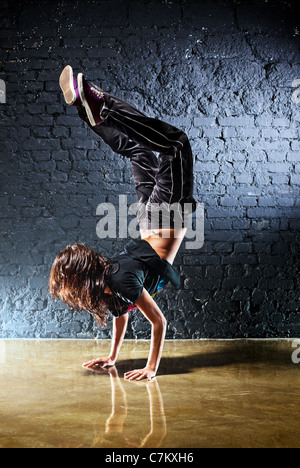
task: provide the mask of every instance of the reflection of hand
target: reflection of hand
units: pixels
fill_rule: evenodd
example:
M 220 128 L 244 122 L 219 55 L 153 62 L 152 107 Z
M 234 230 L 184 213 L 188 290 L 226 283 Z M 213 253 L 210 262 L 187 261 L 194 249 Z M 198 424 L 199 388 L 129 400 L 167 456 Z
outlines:
M 156 372 L 151 369 L 147 367 L 146 367 L 143 369 L 135 370 L 125 373 L 124 377 L 126 380 L 133 381 L 133 380 L 138 381 L 145 379 L 148 379 L 149 381 L 155 377 L 156 376 Z
M 93 366 L 105 368 L 107 367 L 114 366 L 116 361 L 117 360 L 114 360 L 109 357 L 103 357 L 105 358 L 100 358 L 89 361 L 90 362 L 83 363 L 82 367 L 88 368 L 93 367 Z
M 107 374 L 114 378 L 118 378 L 118 374 L 117 370 L 115 366 L 108 367 L 104 367 L 96 366 L 96 365 L 88 368 L 89 371 L 94 373 L 102 375 Z

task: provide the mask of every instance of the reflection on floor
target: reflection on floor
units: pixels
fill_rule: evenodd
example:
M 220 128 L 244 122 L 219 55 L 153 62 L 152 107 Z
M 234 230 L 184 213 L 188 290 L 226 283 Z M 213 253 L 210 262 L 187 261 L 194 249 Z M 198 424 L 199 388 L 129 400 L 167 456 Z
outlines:
M 292 362 L 292 340 L 180 341 L 167 341 L 158 377 L 151 382 L 134 383 L 123 380 L 123 372 L 144 366 L 149 346 L 147 341 L 125 341 L 117 365 L 109 371 L 91 371 L 80 367 L 83 361 L 109 354 L 110 341 L 76 340 L 0 340 L 0 448 L 32 447 L 37 448 L 50 447 L 103 447 L 108 448 L 130 447 L 171 448 L 228 447 L 300 447 L 299 401 L 300 365 Z

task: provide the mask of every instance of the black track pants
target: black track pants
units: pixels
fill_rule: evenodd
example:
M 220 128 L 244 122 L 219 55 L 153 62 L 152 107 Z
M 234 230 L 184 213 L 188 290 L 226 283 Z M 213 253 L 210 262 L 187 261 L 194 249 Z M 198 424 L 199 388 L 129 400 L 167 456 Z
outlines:
M 102 124 L 90 128 L 110 146 L 113 151 L 131 160 L 135 185 L 139 203 L 139 220 L 141 228 L 181 228 L 187 224 L 187 215 L 196 210 L 196 203 L 193 197 L 193 157 L 189 141 L 184 132 L 158 119 L 150 118 L 143 114 L 127 103 L 107 93 L 104 93 L 104 104 L 101 112 Z M 85 111 L 83 107 L 79 111 L 80 117 L 90 125 Z

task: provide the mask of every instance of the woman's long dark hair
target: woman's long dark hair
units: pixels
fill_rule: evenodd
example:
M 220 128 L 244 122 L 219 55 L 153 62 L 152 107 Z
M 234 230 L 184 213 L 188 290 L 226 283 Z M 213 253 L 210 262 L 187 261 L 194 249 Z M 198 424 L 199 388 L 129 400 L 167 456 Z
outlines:
M 77 244 L 68 247 L 56 257 L 51 270 L 49 282 L 49 292 L 54 299 L 61 299 L 71 309 L 77 311 L 86 311 L 90 313 L 102 327 L 106 326 L 107 322 L 106 316 L 115 304 L 114 297 L 104 292 L 110 275 L 117 271 L 118 265 L 115 269 L 113 260 L 99 254 L 92 249 L 82 244 Z

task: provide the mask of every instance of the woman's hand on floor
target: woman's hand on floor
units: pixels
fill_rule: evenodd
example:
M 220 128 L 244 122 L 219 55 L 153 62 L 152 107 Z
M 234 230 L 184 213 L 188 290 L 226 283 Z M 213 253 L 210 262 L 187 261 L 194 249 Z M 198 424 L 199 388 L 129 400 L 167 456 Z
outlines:
M 116 360 L 114 360 L 109 357 L 103 357 L 105 358 L 100 358 L 94 359 L 88 362 L 84 363 L 83 364 L 82 366 L 86 368 L 89 368 L 94 366 L 106 368 L 104 367 L 110 367 L 115 365 Z
M 124 376 L 125 379 L 131 381 L 135 380 L 138 381 L 145 379 L 148 379 L 146 380 L 150 381 L 156 376 L 156 372 L 154 370 L 147 367 L 143 368 L 145 369 L 140 369 L 127 372 Z

